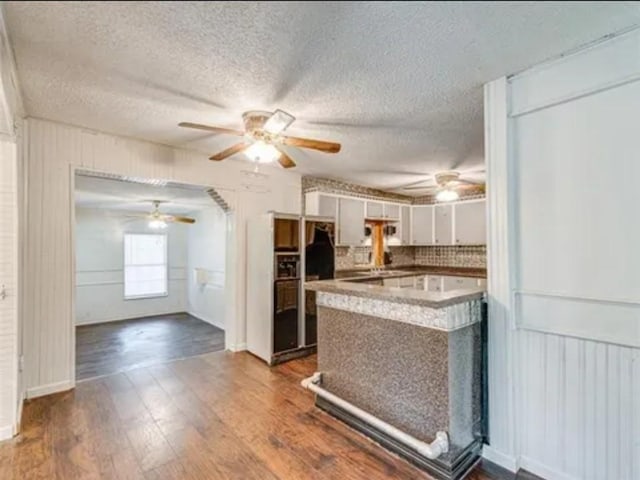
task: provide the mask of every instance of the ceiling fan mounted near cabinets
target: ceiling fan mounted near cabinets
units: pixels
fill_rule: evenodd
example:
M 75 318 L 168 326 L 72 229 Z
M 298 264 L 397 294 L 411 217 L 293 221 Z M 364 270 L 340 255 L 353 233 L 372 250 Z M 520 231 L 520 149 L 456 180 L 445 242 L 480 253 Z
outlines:
M 267 163 L 277 160 L 283 168 L 290 168 L 296 165 L 289 155 L 285 153 L 281 147 L 283 145 L 316 150 L 326 153 L 336 153 L 340 151 L 341 145 L 337 143 L 297 137 L 286 136 L 282 134 L 296 118 L 280 109 L 274 112 L 258 111 L 246 111 L 242 116 L 244 124 L 244 131 L 187 122 L 179 123 L 180 127 L 189 128 L 230 135 L 244 137 L 242 141 L 210 157 L 211 161 L 220 161 L 240 152 L 244 152 L 250 160 L 260 163 Z
M 155 229 L 166 229 L 169 223 L 180 223 L 193 224 L 197 221 L 190 217 L 162 214 L 159 209 L 161 204 L 166 202 L 158 200 L 152 200 L 153 209 L 149 214 L 133 215 L 129 215 L 129 217 L 136 218 L 141 218 L 149 220 L 149 227 Z
M 425 194 L 435 193 L 436 200 L 440 202 L 454 201 L 459 199 L 461 192 L 467 190 L 476 190 L 483 193 L 485 185 L 483 182 L 462 177 L 471 173 L 479 174 L 484 173 L 484 170 L 463 174 L 457 171 L 445 171 L 436 173 L 432 176 L 436 185 L 421 185 L 415 184 L 403 187 L 405 191 L 416 190 L 424 191 Z M 419 182 L 423 183 L 427 180 Z

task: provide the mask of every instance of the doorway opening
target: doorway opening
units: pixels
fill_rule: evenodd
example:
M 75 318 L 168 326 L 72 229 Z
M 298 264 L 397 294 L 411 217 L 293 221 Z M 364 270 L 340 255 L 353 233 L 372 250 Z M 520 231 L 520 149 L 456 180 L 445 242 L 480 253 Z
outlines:
M 133 369 L 225 349 L 225 312 L 227 308 L 225 290 L 227 215 L 223 202 L 206 187 L 118 177 L 81 171 L 75 174 L 74 208 L 75 218 L 75 368 L 77 381 L 109 375 Z

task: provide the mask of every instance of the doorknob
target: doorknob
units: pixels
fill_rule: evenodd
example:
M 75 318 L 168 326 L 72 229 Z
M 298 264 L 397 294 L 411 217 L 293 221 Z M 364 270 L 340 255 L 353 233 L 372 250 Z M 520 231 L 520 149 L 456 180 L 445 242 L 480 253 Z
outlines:
M 0 289 L 0 299 L 3 300 L 7 297 L 6 290 L 4 283 Z

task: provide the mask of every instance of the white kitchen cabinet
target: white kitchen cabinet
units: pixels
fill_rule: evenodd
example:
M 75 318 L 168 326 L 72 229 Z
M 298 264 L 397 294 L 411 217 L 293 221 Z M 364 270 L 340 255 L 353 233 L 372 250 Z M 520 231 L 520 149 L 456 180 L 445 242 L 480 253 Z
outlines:
M 400 210 L 400 220 L 398 224 L 399 229 L 398 236 L 402 245 L 411 245 L 411 206 L 402 206 Z
M 365 221 L 365 203 L 363 200 L 348 198 L 339 198 L 338 203 L 338 217 L 337 221 L 338 227 L 338 245 L 353 246 L 360 246 L 364 241 L 365 237 L 364 233 Z
M 384 205 L 382 202 L 370 201 L 366 201 L 366 218 L 383 218 L 384 210 Z
M 411 210 L 411 245 L 433 245 L 433 223 L 434 207 L 430 205 L 421 205 L 419 206 L 414 206 Z
M 482 245 L 486 244 L 486 222 L 485 199 L 480 200 L 476 200 L 461 202 L 454 204 L 454 236 L 456 245 Z
M 395 220 L 399 220 L 400 216 L 400 208 L 401 208 L 399 204 L 386 203 L 384 204 L 383 217 L 386 219 Z
M 426 281 L 426 286 L 425 290 L 432 292 L 441 292 L 442 290 L 442 278 L 443 277 L 439 276 L 428 275 Z
M 442 291 L 446 292 L 447 291 L 465 289 L 471 289 L 479 287 L 479 281 L 477 278 L 446 276 L 442 277 Z
M 337 215 L 337 198 L 333 196 L 325 195 L 320 194 L 318 201 L 318 215 L 323 216 L 330 217 L 335 219 Z
M 453 245 L 453 208 L 451 204 L 447 204 L 445 205 L 436 205 L 434 211 L 435 223 L 435 245 Z

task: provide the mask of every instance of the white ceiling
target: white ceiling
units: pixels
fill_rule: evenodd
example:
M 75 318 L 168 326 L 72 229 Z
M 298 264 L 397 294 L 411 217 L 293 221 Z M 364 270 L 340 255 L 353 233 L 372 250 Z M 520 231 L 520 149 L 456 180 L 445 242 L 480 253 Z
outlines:
M 183 214 L 213 207 L 215 204 L 211 197 L 204 191 L 193 188 L 183 188 L 171 186 L 156 186 L 88 176 L 77 175 L 75 181 L 75 203 L 77 207 L 120 211 L 149 212 L 153 209 L 152 200 L 158 200 L 163 202 L 160 206 L 160 212 L 168 214 Z
M 243 110 L 282 108 L 298 117 L 288 133 L 342 142 L 342 153 L 330 155 L 289 147 L 288 152 L 299 164 L 298 172 L 341 178 L 376 187 L 389 188 L 418 181 L 425 175 L 444 168 L 473 169 L 483 163 L 483 117 L 482 84 L 517 71 L 608 34 L 640 23 L 640 2 L 431 2 L 427 3 L 359 2 L 4 2 L 6 21 L 15 52 L 27 114 L 111 132 L 214 153 L 236 142 L 237 138 L 179 129 L 177 122 L 188 121 L 238 128 Z

